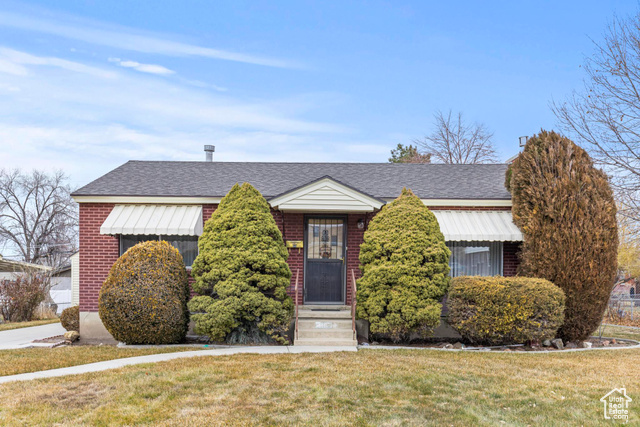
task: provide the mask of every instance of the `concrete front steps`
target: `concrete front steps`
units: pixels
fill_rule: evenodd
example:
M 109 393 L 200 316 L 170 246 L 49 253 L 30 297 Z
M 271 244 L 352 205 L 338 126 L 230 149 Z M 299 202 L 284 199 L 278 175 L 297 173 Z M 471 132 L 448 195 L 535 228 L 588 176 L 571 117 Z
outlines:
M 299 307 L 298 316 L 298 336 L 293 345 L 304 346 L 357 346 L 357 340 L 355 339 L 352 327 L 351 308 L 347 306 L 323 305 L 305 305 Z

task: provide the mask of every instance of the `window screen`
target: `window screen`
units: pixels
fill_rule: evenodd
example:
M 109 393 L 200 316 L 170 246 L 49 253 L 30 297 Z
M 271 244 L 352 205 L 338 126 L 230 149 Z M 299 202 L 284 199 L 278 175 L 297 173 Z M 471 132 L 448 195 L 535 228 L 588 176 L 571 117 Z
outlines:
M 164 240 L 176 248 L 182 256 L 186 267 L 190 267 L 198 254 L 198 248 L 197 244 L 198 240 L 198 236 L 187 236 L 165 235 L 160 236 L 156 235 L 120 235 L 120 256 L 129 249 L 139 243 L 142 242 L 154 240 Z
M 450 263 L 450 277 L 464 276 L 466 275 L 475 276 L 491 276 L 503 274 L 502 251 L 503 249 L 502 242 L 447 242 L 447 245 L 451 251 Z
M 344 223 L 343 219 L 319 219 L 311 218 L 308 220 L 307 241 L 307 259 L 343 259 L 344 255 L 343 253 Z

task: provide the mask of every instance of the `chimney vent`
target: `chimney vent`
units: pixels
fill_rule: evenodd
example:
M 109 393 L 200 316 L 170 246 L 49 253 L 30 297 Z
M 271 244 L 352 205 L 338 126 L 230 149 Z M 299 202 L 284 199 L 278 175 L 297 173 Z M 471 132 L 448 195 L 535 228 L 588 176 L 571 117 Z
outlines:
M 520 136 L 519 139 L 519 145 L 520 147 L 524 147 L 525 146 L 527 141 L 529 137 L 527 136 Z
M 215 151 L 215 146 L 213 145 L 205 145 L 204 148 L 204 150 L 206 154 L 206 161 L 208 162 L 212 162 L 213 160 L 213 154 Z

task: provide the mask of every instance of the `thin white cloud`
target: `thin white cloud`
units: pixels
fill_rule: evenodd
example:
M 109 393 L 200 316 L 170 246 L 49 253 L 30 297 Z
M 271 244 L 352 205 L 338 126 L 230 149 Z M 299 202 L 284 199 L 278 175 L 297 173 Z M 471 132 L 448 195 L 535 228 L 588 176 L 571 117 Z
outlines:
M 172 70 L 160 65 L 152 64 L 143 64 L 135 61 L 127 60 L 122 60 L 118 58 L 108 58 L 109 62 L 113 62 L 122 67 L 126 68 L 130 68 L 135 70 L 141 72 L 159 75 L 171 75 L 176 73 Z
M 48 66 L 55 67 L 78 73 L 90 74 L 96 77 L 107 78 L 111 78 L 116 77 L 114 73 L 96 67 L 88 66 L 83 64 L 54 57 L 45 57 L 32 55 L 27 53 L 3 47 L 0 47 L 0 71 L 10 74 L 19 75 L 27 75 L 28 69 L 24 66 L 33 65 Z
M 80 22 L 76 19 L 68 22 L 61 22 L 64 18 L 59 16 L 55 21 L 6 11 L 0 11 L 0 26 L 15 28 L 53 35 L 98 45 L 138 52 L 171 56 L 194 56 L 232 61 L 281 68 L 296 68 L 300 65 L 288 61 L 204 47 L 186 43 L 176 42 L 160 36 L 144 34 L 131 28 L 112 26 L 94 22 Z
M 0 45 L 0 52 L 8 53 L 9 63 L 24 66 L 25 73 L 3 74 L 0 84 L 0 139 L 4 151 L 0 159 L 0 168 L 21 165 L 30 168 L 63 169 L 72 175 L 74 184 L 82 185 L 129 159 L 152 159 L 199 160 L 203 158 L 202 147 L 205 143 L 218 145 L 217 160 L 336 161 L 338 151 L 342 160 L 366 161 L 366 153 L 350 154 L 344 151 L 349 142 L 342 139 L 352 131 L 334 124 L 307 120 L 299 110 L 300 100 L 293 99 L 246 100 L 184 84 L 180 79 L 157 79 L 141 73 L 127 73 L 123 70 L 109 71 L 115 78 L 97 78 L 107 71 L 97 67 L 90 73 L 78 73 L 78 62 L 71 66 L 58 58 L 44 58 L 23 52 L 3 49 Z M 42 63 L 64 65 L 46 68 Z M 332 101 L 321 99 L 320 104 Z

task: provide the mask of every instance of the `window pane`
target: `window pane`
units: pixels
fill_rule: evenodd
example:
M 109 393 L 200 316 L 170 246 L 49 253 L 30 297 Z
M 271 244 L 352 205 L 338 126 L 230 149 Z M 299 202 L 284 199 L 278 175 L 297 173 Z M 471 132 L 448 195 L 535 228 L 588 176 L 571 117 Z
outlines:
M 166 241 L 176 248 L 177 248 L 183 258 L 186 267 L 190 267 L 193 263 L 195 259 L 198 254 L 198 236 L 161 236 L 161 239 Z
M 447 242 L 447 245 L 452 252 L 450 260 L 450 276 L 453 277 L 469 275 L 472 276 L 485 276 L 502 275 L 502 242 Z
M 159 236 L 157 235 L 121 235 L 120 244 L 120 255 L 124 254 L 127 250 L 139 243 L 147 241 L 158 240 Z
M 198 248 L 197 244 L 198 240 L 198 236 L 169 236 L 147 235 L 120 235 L 120 255 L 121 255 L 136 244 L 147 241 L 156 240 L 162 240 L 166 241 L 173 246 L 178 249 L 183 258 L 186 267 L 190 267 L 198 254 Z
M 311 218 L 308 220 L 307 233 L 307 255 L 308 259 L 343 259 L 343 249 L 344 221 L 341 219 L 323 219 Z

